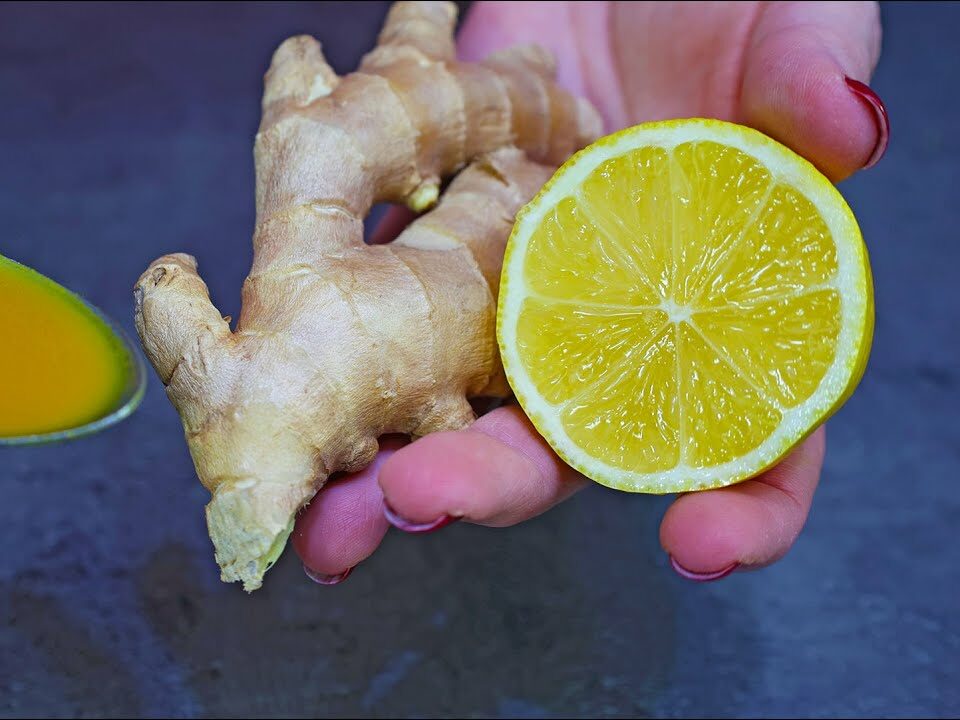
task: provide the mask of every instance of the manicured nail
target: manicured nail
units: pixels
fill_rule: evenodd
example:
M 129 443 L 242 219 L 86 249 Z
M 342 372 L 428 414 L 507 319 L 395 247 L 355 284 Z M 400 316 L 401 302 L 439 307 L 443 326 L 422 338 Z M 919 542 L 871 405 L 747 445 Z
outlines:
M 670 554 L 669 558 L 673 569 L 681 576 L 689 580 L 697 582 L 706 582 L 718 580 L 725 577 L 730 574 L 739 567 L 739 563 L 735 562 L 728 566 L 718 571 L 705 573 L 688 570 L 678 563 L 674 557 Z
M 304 573 L 314 582 L 323 585 L 335 585 L 341 583 L 351 574 L 353 567 L 347 569 L 341 573 L 336 575 L 328 575 L 317 572 L 304 565 L 303 566 Z
M 384 514 L 389 523 L 395 527 L 407 533 L 427 533 L 435 531 L 461 519 L 456 517 L 448 515 L 442 515 L 434 520 L 426 523 L 416 523 L 402 517 L 384 501 Z
M 864 169 L 869 168 L 876 164 L 884 154 L 888 146 L 890 134 L 890 124 L 888 114 L 883 102 L 877 94 L 867 85 L 851 78 L 845 77 L 846 83 L 852 92 L 866 104 L 874 115 L 878 133 L 878 139 L 874 150 L 864 166 Z

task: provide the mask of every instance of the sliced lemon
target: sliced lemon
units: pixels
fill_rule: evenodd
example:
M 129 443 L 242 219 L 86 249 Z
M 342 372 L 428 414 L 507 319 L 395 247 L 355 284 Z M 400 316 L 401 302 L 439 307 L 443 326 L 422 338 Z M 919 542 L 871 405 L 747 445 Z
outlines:
M 625 491 L 665 493 L 725 486 L 756 475 L 785 455 L 846 400 L 864 372 L 872 336 L 873 306 L 869 261 L 855 217 L 836 188 L 807 161 L 755 130 L 719 121 L 694 119 L 644 124 L 607 136 L 572 157 L 518 216 L 506 250 L 498 308 L 498 338 L 506 374 L 522 407 L 539 431 L 566 462 L 597 482 Z

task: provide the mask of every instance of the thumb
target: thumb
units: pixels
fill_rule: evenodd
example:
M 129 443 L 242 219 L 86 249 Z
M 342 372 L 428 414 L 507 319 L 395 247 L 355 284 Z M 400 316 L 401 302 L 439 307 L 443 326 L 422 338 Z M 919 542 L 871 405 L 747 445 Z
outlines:
M 742 121 L 781 141 L 808 159 L 835 182 L 877 162 L 886 148 L 889 135 L 889 123 L 883 103 L 867 85 L 879 57 L 881 33 L 879 10 L 876 3 L 789 2 L 767 4 L 758 19 L 748 42 L 740 105 Z

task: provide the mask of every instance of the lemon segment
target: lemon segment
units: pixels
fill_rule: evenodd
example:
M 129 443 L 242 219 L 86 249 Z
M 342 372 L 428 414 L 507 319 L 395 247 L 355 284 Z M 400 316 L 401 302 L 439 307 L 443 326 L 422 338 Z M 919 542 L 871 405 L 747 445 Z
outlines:
M 680 458 L 681 425 L 676 371 L 677 353 L 676 338 L 672 327 L 665 327 L 636 357 L 637 372 L 623 367 L 603 377 L 592 387 L 572 397 L 561 409 L 560 421 L 566 434 L 576 446 L 593 457 L 602 457 L 605 462 L 628 471 L 642 474 L 668 470 L 676 465 Z
M 754 130 L 727 123 L 697 119 L 644 124 L 604 138 L 571 158 L 517 218 L 505 255 L 498 309 L 498 338 L 506 373 L 518 399 L 536 427 L 565 461 L 600 483 L 628 491 L 675 492 L 727 485 L 755 475 L 783 456 L 847 399 L 863 372 L 870 345 L 873 315 L 869 262 L 854 216 L 834 186 L 804 159 Z
M 783 297 L 740 307 L 723 307 L 694 314 L 693 321 L 700 333 L 766 397 L 787 408 L 795 407 L 812 395 L 832 364 L 840 329 L 841 310 L 839 293 L 833 288 L 810 291 L 800 295 Z
M 693 325 L 683 321 L 676 326 L 680 363 L 680 404 L 683 409 L 683 459 L 686 465 L 696 468 L 708 468 L 730 462 L 754 449 L 778 426 L 782 419 L 780 411 L 725 357 L 709 344 Z
M 673 209 L 671 229 L 673 268 L 672 296 L 678 304 L 689 306 L 697 301 L 711 281 L 724 277 L 723 266 L 742 244 L 744 233 L 754 226 L 756 217 L 763 212 L 773 184 L 769 171 L 743 152 L 714 142 L 683 143 L 674 148 L 669 166 L 669 173 L 673 196 L 667 204 Z
M 538 391 L 549 403 L 558 404 L 572 398 L 582 389 L 591 387 L 610 366 L 610 356 L 629 361 L 636 355 L 639 364 L 643 349 L 668 322 L 667 314 L 657 309 L 625 309 L 612 306 L 578 305 L 567 302 L 552 302 L 531 297 L 526 299 L 519 320 L 519 353 L 530 370 Z
M 530 262 L 524 271 L 525 281 L 532 292 L 554 299 L 628 306 L 650 306 L 659 303 L 660 296 L 649 280 L 649 273 L 657 266 L 643 267 L 644 254 L 618 240 L 616 235 L 600 233 L 583 206 L 571 198 L 566 198 L 557 205 L 531 238 Z

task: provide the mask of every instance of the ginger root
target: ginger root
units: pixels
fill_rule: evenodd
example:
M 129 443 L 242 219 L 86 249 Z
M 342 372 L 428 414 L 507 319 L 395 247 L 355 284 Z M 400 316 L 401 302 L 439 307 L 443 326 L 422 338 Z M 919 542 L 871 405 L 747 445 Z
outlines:
M 600 134 L 601 122 L 592 107 L 554 85 L 552 58 L 538 47 L 513 48 L 474 65 L 454 61 L 454 6 L 450 3 L 404 2 L 392 6 L 376 48 L 364 58 L 359 71 L 339 78 L 324 60 L 319 44 L 310 37 L 289 38 L 277 50 L 265 78 L 262 120 L 255 144 L 257 215 L 252 269 L 243 287 L 241 314 L 234 331 L 213 305 L 192 256 L 171 254 L 154 261 L 137 282 L 135 320 L 142 344 L 180 415 L 198 475 L 212 496 L 205 513 L 224 581 L 242 581 L 248 592 L 260 587 L 263 575 L 283 549 L 295 517 L 333 471 L 358 471 L 373 460 L 382 433 L 424 434 L 467 426 L 475 417 L 466 398 L 509 394 L 495 345 L 495 308 L 502 255 L 515 213 L 540 188 L 558 163 Z M 419 218 L 391 244 L 370 247 L 363 243 L 363 219 L 375 202 L 404 203 L 419 212 L 436 203 L 441 181 L 472 162 L 449 186 L 436 208 Z

